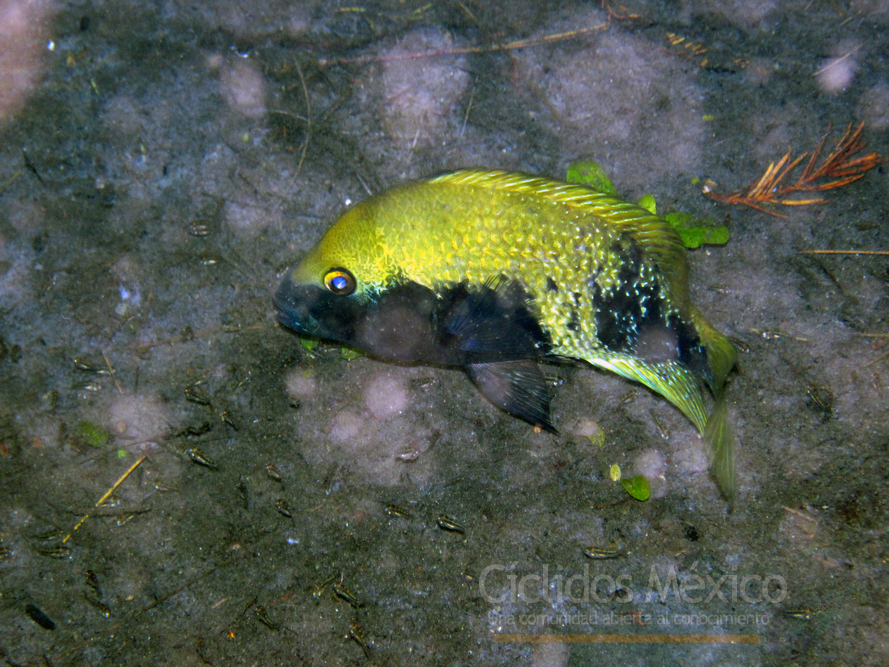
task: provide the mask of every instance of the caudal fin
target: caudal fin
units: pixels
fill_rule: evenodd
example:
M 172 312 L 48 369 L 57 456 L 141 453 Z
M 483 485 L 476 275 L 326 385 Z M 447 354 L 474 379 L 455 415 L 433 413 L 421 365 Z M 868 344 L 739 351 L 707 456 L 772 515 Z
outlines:
M 710 469 L 726 499 L 732 500 L 736 491 L 736 446 L 728 416 L 727 406 L 724 394 L 724 384 L 726 377 L 735 365 L 737 357 L 736 350 L 730 341 L 710 324 L 696 308 L 692 307 L 691 316 L 707 353 L 709 376 L 708 380 L 715 399 L 714 404 L 703 431 L 703 435 L 708 447 L 708 453 L 710 460 Z
M 721 491 L 727 500 L 732 501 L 736 491 L 736 448 L 735 441 L 729 421 L 726 400 L 721 390 L 716 397 L 715 403 L 704 430 L 704 438 L 707 444 L 711 472 L 714 476 Z

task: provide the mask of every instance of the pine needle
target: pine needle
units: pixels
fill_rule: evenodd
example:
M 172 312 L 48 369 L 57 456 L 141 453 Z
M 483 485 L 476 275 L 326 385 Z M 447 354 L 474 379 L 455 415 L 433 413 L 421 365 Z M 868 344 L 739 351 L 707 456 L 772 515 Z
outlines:
M 816 166 L 828 135 L 824 136 L 811 154 L 805 153 L 792 160 L 790 150 L 776 163 L 771 163 L 763 175 L 758 179 L 742 189 L 725 194 L 706 189 L 705 193 L 713 200 L 724 203 L 744 205 L 777 217 L 787 217 L 774 210 L 777 205 L 796 206 L 828 203 L 822 196 L 806 196 L 802 193 L 818 193 L 845 186 L 863 177 L 866 172 L 886 161 L 879 153 L 871 152 L 859 157 L 854 157 L 866 148 L 867 144 L 860 138 L 865 124 L 861 123 L 854 131 L 850 125 L 834 149 L 821 164 Z M 796 181 L 791 185 L 782 185 L 788 175 L 804 161 L 808 157 L 808 161 Z

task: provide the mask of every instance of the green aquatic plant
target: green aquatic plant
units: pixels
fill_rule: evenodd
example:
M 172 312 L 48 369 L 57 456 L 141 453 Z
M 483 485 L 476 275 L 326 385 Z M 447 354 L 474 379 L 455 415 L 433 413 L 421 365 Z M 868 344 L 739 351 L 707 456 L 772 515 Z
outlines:
M 94 422 L 84 420 L 78 422 L 75 429 L 78 439 L 86 444 L 96 448 L 103 447 L 109 441 L 109 435 L 106 429 L 102 426 Z
M 649 499 L 650 495 L 650 486 L 648 481 L 643 475 L 639 475 L 629 478 L 622 478 L 620 481 L 625 490 L 635 499 L 641 501 L 645 501 Z
M 566 180 L 568 183 L 580 185 L 595 190 L 618 197 L 618 193 L 602 167 L 592 160 L 580 160 L 570 164 L 567 171 Z
M 723 245 L 728 242 L 730 234 L 728 228 L 708 218 L 703 218 L 681 212 L 664 214 L 663 218 L 672 225 L 679 235 L 686 248 L 693 249 L 705 244 L 712 245 Z

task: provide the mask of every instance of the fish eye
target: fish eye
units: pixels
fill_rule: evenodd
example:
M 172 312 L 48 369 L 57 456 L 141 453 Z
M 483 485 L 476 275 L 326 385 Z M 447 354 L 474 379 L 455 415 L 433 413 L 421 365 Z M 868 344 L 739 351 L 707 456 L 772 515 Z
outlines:
M 331 268 L 324 276 L 323 281 L 328 290 L 335 294 L 344 296 L 352 294 L 356 288 L 356 280 L 348 270 L 341 268 Z

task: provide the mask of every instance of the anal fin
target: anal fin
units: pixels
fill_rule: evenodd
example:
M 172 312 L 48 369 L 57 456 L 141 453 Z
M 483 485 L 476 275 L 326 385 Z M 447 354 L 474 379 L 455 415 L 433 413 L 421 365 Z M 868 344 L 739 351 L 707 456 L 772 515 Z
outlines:
M 466 371 L 481 393 L 489 400 L 502 409 L 550 432 L 557 433 L 550 416 L 550 397 L 545 377 L 535 361 L 526 359 L 519 360 L 466 365 Z
M 735 466 L 736 446 L 728 416 L 727 406 L 722 385 L 725 374 L 734 362 L 733 352 L 727 339 L 723 338 L 727 347 L 723 348 L 725 353 L 714 373 L 716 388 L 714 392 L 714 404 L 708 418 L 705 408 L 702 390 L 703 379 L 679 363 L 673 362 L 650 363 L 638 360 L 626 355 L 615 354 L 608 357 L 600 357 L 589 360 L 593 364 L 642 383 L 666 398 L 683 412 L 695 425 L 704 438 L 708 451 L 711 471 L 725 499 L 732 501 L 737 487 Z

